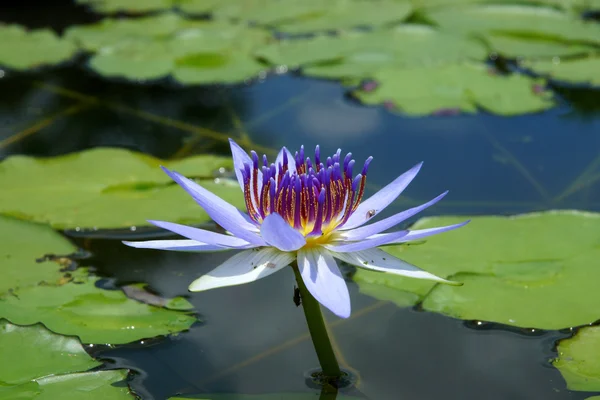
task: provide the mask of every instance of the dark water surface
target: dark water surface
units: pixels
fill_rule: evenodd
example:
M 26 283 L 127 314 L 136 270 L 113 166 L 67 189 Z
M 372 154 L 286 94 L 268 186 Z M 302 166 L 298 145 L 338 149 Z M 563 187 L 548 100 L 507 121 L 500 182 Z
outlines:
M 363 107 L 347 96 L 339 83 L 306 79 L 293 74 L 268 76 L 266 80 L 236 87 L 177 87 L 166 81 L 151 85 L 105 80 L 78 66 L 70 65 L 26 74 L 2 73 L 0 80 L 0 159 L 13 154 L 53 156 L 99 146 L 118 146 L 167 158 L 208 152 L 228 155 L 227 137 L 245 138 L 274 153 L 279 146 L 313 148 L 318 142 L 326 154 L 339 148 L 353 153 L 358 162 L 371 155 L 375 157 L 370 170 L 368 191 L 373 192 L 419 161 L 425 161 L 424 167 L 400 200 L 389 207 L 388 214 L 406 206 L 432 198 L 444 190 L 452 191 L 442 202 L 421 215 L 458 214 L 511 214 L 556 208 L 600 209 L 599 185 L 594 184 L 600 176 L 600 91 L 578 88 L 558 87 L 559 106 L 544 113 L 508 118 L 484 114 L 420 118 L 400 117 L 381 108 Z M 256 393 L 279 392 L 319 392 L 305 383 L 304 373 L 318 366 L 301 309 L 292 304 L 294 275 L 288 270 L 249 285 L 188 294 L 187 285 L 231 254 L 184 254 L 126 248 L 116 239 L 128 232 L 73 234 L 77 244 L 95 254 L 89 262 L 114 285 L 144 281 L 163 296 L 187 295 L 203 321 L 177 337 L 112 348 L 90 348 L 91 353 L 108 361 L 109 365 L 137 370 L 131 385 L 145 399 L 164 399 L 177 393 L 224 392 Z M 592 394 L 569 392 L 559 372 L 550 366 L 556 340 L 570 336 L 569 332 L 533 332 L 484 323 L 465 322 L 413 309 L 404 309 L 363 296 L 350 281 L 353 317 L 344 321 L 327 314 L 342 364 L 358 378 L 356 392 L 370 399 L 583 399 Z M 0 14 L 0 21 L 19 21 L 20 13 Z M 43 19 L 29 25 L 42 26 L 50 23 Z

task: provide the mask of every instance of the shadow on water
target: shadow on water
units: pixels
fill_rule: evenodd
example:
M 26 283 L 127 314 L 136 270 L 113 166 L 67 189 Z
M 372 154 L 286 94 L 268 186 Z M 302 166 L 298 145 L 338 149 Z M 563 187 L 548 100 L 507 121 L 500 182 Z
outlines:
M 389 207 L 388 214 L 451 189 L 449 197 L 424 214 L 512 214 L 554 208 L 600 209 L 597 180 L 600 176 L 600 91 L 556 86 L 560 106 L 542 113 L 508 118 L 486 114 L 420 118 L 399 117 L 380 107 L 363 107 L 348 97 L 339 83 L 307 79 L 291 74 L 235 87 L 177 87 L 167 81 L 146 85 L 107 80 L 81 68 L 68 66 L 21 75 L 8 71 L 0 81 L 0 159 L 13 154 L 52 156 L 99 146 L 125 147 L 168 159 L 206 152 L 228 155 L 227 136 L 254 143 L 266 151 L 286 144 L 291 150 L 303 144 L 309 149 L 320 143 L 323 153 L 332 153 L 339 147 L 352 152 L 358 163 L 372 154 L 368 191 L 373 192 L 416 163 L 425 160 L 425 166 L 400 201 Z M 287 270 L 250 285 L 190 294 L 185 290 L 190 282 L 224 260 L 229 254 L 198 255 L 125 248 L 118 240 L 76 237 L 75 242 L 95 255 L 90 261 L 102 276 L 113 277 L 116 285 L 144 281 L 163 296 L 188 295 L 203 321 L 185 333 L 172 338 L 108 349 L 89 349 L 95 355 L 138 371 L 132 386 L 147 399 L 163 399 L 176 393 L 221 392 L 249 393 L 310 391 L 303 374 L 318 366 L 301 311 L 293 305 L 293 273 Z M 583 399 L 588 395 L 567 391 L 559 372 L 549 365 L 555 341 L 567 335 L 559 332 L 527 334 L 499 326 L 468 324 L 436 314 L 380 303 L 359 293 L 355 285 L 349 282 L 354 313 L 348 321 L 327 315 L 343 366 L 357 374 L 359 390 L 370 399 Z M 55 13 L 24 13 L 22 9 L 1 14 L 4 21 L 25 23 L 32 27 L 53 26 L 60 31 L 65 25 L 46 17 Z M 89 22 L 78 9 L 68 24 Z

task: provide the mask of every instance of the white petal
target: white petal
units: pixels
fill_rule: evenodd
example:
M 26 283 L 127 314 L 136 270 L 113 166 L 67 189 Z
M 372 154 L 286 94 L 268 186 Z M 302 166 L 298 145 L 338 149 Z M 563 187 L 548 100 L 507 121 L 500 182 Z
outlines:
M 190 284 L 189 290 L 194 292 L 207 290 L 215 288 L 238 285 L 252 282 L 270 275 L 289 265 L 295 258 L 293 253 L 282 252 L 274 248 L 266 247 L 266 248 L 247 250 L 241 252 L 233 256 L 210 272 L 204 275 Z
M 190 252 L 217 251 L 230 250 L 232 249 L 228 247 L 204 243 L 193 240 L 187 240 L 162 240 L 140 241 L 123 241 L 122 243 L 128 246 L 136 248 L 163 250 Z
M 408 277 L 420 279 L 425 279 L 455 285 L 461 285 L 460 283 L 446 280 L 423 270 L 391 255 L 377 248 L 351 253 L 332 253 L 333 256 L 343 261 L 361 268 L 367 269 L 380 272 L 385 272 Z
M 298 266 L 304 283 L 309 291 L 317 301 L 341 318 L 349 318 L 351 311 L 351 304 L 348 289 L 345 281 L 334 259 L 328 251 L 322 248 L 314 248 L 310 249 L 302 249 L 298 251 Z

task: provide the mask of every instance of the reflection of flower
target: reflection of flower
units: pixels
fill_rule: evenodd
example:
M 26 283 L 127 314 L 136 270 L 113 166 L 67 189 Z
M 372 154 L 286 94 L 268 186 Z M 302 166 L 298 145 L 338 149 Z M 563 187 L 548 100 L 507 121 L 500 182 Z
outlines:
M 299 271 L 308 290 L 319 302 L 337 315 L 345 318 L 350 315 L 350 301 L 347 287 L 334 258 L 362 268 L 416 278 L 451 283 L 405 262 L 377 248 L 381 245 L 406 242 L 461 227 L 467 222 L 449 226 L 411 231 L 405 230 L 389 233 L 381 233 L 434 204 L 445 196 L 446 192 L 426 203 L 368 225 L 362 226 L 396 199 L 418 173 L 421 164 L 416 165 L 368 199 L 362 202 L 367 170 L 372 158 L 367 159 L 361 172 L 353 177 L 352 172 L 355 163 L 350 154 L 341 159 L 340 151 L 326 159 L 321 160 L 318 145 L 313 160 L 305 157 L 303 148 L 293 156 L 286 148 L 282 149 L 274 164 L 269 164 L 265 155 L 260 161 L 255 151 L 250 158 L 236 143 L 230 140 L 236 175 L 244 194 L 248 214 L 242 213 L 233 206 L 181 175 L 164 168 L 165 172 L 188 192 L 213 220 L 228 231 L 227 235 L 168 222 L 149 221 L 155 225 L 183 236 L 189 240 L 164 240 L 124 243 L 132 247 L 182 251 L 196 251 L 243 250 L 207 274 L 194 281 L 189 288 L 192 292 L 252 282 L 269 275 L 297 261 Z

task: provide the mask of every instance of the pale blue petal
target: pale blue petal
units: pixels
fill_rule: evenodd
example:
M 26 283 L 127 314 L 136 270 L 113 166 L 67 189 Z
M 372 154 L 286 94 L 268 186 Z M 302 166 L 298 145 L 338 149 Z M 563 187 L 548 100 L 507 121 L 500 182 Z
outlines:
M 252 245 L 245 240 L 232 236 L 201 229 L 179 224 L 163 221 L 157 221 L 149 220 L 149 222 L 154 225 L 193 240 L 204 243 L 209 244 L 234 248 L 246 248 Z
M 440 227 L 430 228 L 418 230 L 409 230 L 409 233 L 405 236 L 393 241 L 387 243 L 387 245 L 409 242 L 409 241 L 422 239 L 426 237 L 456 229 L 468 224 L 470 220 L 466 221 L 452 225 Z M 383 235 L 377 234 L 379 235 L 373 235 L 366 238 L 368 240 L 377 238 Z
M 175 181 L 186 190 L 214 221 L 235 236 L 257 245 L 264 245 L 264 242 L 258 234 L 258 229 L 248 216 L 244 214 L 232 205 L 202 187 L 191 180 L 175 172 L 173 172 L 164 167 L 161 168 Z
M 397 198 L 416 176 L 422 166 L 422 162 L 409 169 L 395 180 L 361 203 L 347 221 L 340 229 L 345 230 L 355 228 L 362 225 L 384 209 Z
M 350 298 L 347 286 L 334 258 L 326 250 L 313 248 L 314 249 L 303 249 L 298 251 L 298 266 L 304 283 L 308 290 L 317 301 L 338 316 L 342 318 L 349 318 L 351 311 L 351 305 Z
M 392 216 L 369 225 L 360 227 L 343 233 L 343 237 L 349 240 L 360 240 L 376 234 L 395 226 L 441 200 L 448 192 L 448 190 L 428 202 L 401 212 Z
M 243 192 L 244 189 L 244 182 L 243 177 L 241 172 L 244 168 L 244 164 L 252 165 L 252 161 L 248 154 L 236 143 L 230 138 L 229 140 L 233 161 L 233 167 L 239 184 Z
M 389 254 L 379 249 L 371 249 L 352 253 L 333 253 L 333 256 L 349 264 L 362 268 L 380 272 L 384 272 L 413 278 L 431 280 L 453 285 L 461 285 L 461 283 L 447 280 L 434 275 Z
M 123 241 L 122 243 L 128 246 L 136 248 L 149 249 L 163 250 L 187 252 L 197 252 L 216 251 L 231 250 L 231 248 L 227 247 L 203 243 L 193 240 L 152 240 L 150 241 Z
M 390 233 L 381 234 L 374 238 L 353 242 L 346 243 L 342 241 L 343 244 L 333 244 L 325 245 L 325 247 L 333 252 L 352 252 L 364 250 L 386 244 L 395 240 L 397 240 L 407 235 L 409 231 L 408 230 L 399 231 Z
M 248 164 L 252 170 L 253 164 L 252 160 L 250 157 L 241 147 L 230 138 L 229 140 L 230 144 L 236 177 L 241 188 L 244 192 L 244 183 L 243 176 L 240 170 L 244 169 L 244 164 Z M 258 173 L 257 186 L 258 184 L 259 193 L 261 192 L 262 184 L 262 172 L 259 167 Z
M 273 213 L 266 217 L 262 223 L 260 232 L 262 237 L 268 244 L 277 248 L 282 251 L 296 251 L 307 243 L 303 235 L 288 224 L 279 214 Z
M 190 284 L 189 290 L 194 292 L 207 290 L 215 288 L 238 285 L 252 282 L 270 275 L 289 265 L 295 258 L 294 254 L 281 252 L 273 248 L 263 248 L 243 251 L 233 256 L 210 272 L 204 275 Z

